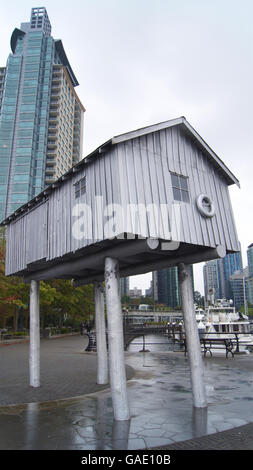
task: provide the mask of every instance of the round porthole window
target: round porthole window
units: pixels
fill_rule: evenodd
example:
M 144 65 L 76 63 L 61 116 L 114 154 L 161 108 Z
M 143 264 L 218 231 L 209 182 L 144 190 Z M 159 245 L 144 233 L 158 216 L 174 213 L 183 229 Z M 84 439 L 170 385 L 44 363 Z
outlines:
M 205 194 L 201 194 L 197 197 L 196 204 L 197 202 L 197 207 L 199 211 L 203 216 L 208 217 L 213 217 L 215 214 L 215 208 L 213 202 L 209 196 Z

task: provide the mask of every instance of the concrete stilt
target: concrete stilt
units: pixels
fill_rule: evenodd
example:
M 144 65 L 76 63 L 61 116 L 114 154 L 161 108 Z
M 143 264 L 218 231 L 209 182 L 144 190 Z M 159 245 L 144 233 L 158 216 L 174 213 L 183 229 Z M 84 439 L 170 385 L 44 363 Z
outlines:
M 181 294 L 185 329 L 187 345 L 187 349 L 190 365 L 191 381 L 193 397 L 193 405 L 198 408 L 203 408 L 207 406 L 204 379 L 204 367 L 201 353 L 199 337 L 196 320 L 194 309 L 194 305 L 192 287 L 192 278 L 190 265 L 186 265 L 183 263 L 178 264 L 179 274 L 179 279 Z
M 124 354 L 123 323 L 120 295 L 118 264 L 117 260 L 106 256 L 105 261 L 105 277 L 106 299 L 107 313 L 108 331 L 109 353 L 109 365 L 110 381 L 114 414 L 114 419 L 120 421 L 128 420 L 130 417 L 129 407 L 127 393 Z
M 40 387 L 40 321 L 39 298 L 39 294 L 40 282 L 32 280 L 30 284 L 30 343 L 29 360 L 30 382 L 30 386 L 35 387 Z
M 104 301 L 103 284 L 100 282 L 94 282 L 94 288 L 95 310 L 96 334 L 97 362 L 97 384 L 108 384 L 108 361 L 107 354 L 106 335 L 105 320 L 104 305 Z

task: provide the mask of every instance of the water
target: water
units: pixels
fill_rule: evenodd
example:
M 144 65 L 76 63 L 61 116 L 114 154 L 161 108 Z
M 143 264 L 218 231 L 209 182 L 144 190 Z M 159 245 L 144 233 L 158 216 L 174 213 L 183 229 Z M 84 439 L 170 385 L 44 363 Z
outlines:
M 145 335 L 145 349 L 146 349 L 152 352 L 178 351 L 180 350 L 180 345 L 177 343 L 173 343 L 172 339 L 165 335 L 152 334 L 148 335 Z M 143 336 L 139 336 L 132 341 L 129 346 L 128 349 L 129 352 L 138 352 L 142 350 L 144 345 Z

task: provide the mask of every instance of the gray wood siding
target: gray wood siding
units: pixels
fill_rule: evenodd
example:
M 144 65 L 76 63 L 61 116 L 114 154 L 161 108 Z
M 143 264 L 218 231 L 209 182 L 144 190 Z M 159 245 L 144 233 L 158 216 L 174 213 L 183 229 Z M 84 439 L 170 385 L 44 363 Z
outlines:
M 7 240 L 6 245 L 6 260 L 5 271 L 6 275 L 7 275 L 21 271 L 26 268 L 26 224 L 27 220 L 25 216 L 13 222 L 7 226 L 6 237 Z
M 104 233 L 104 215 L 105 207 L 113 203 L 120 203 L 118 169 L 115 157 L 116 147 L 109 152 L 102 155 L 84 168 L 73 177 L 61 184 L 49 197 L 48 228 L 48 260 L 60 257 L 69 252 L 74 252 L 79 249 L 107 238 Z M 77 181 L 86 176 L 86 193 L 76 200 L 74 186 Z M 84 233 L 84 237 L 79 239 L 74 236 L 72 231 L 73 223 L 83 216 L 84 224 L 81 228 Z M 92 217 L 90 217 L 88 211 L 83 212 L 82 205 L 86 205 L 91 208 Z M 96 200 L 96 195 L 100 198 Z
M 178 241 L 205 246 L 212 247 L 222 244 L 229 250 L 238 250 L 238 244 L 236 232 L 227 184 L 207 158 L 193 143 L 190 138 L 186 137 L 177 127 L 153 133 L 118 144 L 117 154 L 119 174 L 121 203 L 124 207 L 127 203 L 143 204 L 147 205 L 153 203 L 157 205 L 168 204 L 169 209 L 168 214 L 171 222 L 171 206 L 179 201 L 174 201 L 171 182 L 171 172 L 188 177 L 190 203 L 180 203 L 181 211 L 181 232 Z M 214 202 L 216 213 L 213 218 L 206 218 L 201 215 L 196 206 L 196 198 L 203 193 L 209 195 Z M 148 226 L 146 231 L 141 230 L 136 232 L 144 236 L 150 236 L 164 239 L 165 229 L 163 223 L 156 225 L 155 230 Z M 134 227 L 133 217 L 129 220 L 125 220 L 125 231 L 132 232 Z
M 6 237 L 7 241 L 6 248 L 6 273 L 7 275 L 24 270 L 28 264 L 42 259 L 47 257 L 47 252 L 48 248 L 47 241 L 48 232 L 47 221 L 47 201 L 42 203 L 7 226 L 7 232 Z
M 26 240 L 24 241 L 26 245 L 26 264 L 28 264 L 41 259 L 47 258 L 48 248 L 48 239 L 47 241 L 48 233 L 47 219 L 48 211 L 48 201 L 44 202 L 33 209 L 27 214 L 26 229 Z

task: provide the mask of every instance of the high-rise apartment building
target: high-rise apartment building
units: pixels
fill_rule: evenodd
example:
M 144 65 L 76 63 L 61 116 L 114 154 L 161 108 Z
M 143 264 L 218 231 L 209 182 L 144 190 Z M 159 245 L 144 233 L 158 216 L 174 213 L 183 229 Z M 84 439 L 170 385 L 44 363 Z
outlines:
M 0 111 L 1 109 L 2 101 L 3 91 L 4 87 L 5 79 L 6 68 L 4 67 L 0 67 Z
M 251 304 L 253 304 L 253 243 L 249 245 L 247 250 L 248 268 L 248 276 L 246 280 L 246 286 L 248 302 Z
M 253 277 L 253 243 L 249 245 L 247 251 L 248 267 L 248 275 L 249 277 Z
M 218 260 L 212 260 L 204 264 L 203 271 L 204 283 L 205 299 L 210 302 L 213 303 L 213 301 L 219 298 L 223 297 L 223 296 L 220 291 L 219 280 L 219 267 L 217 261 Z
M 246 268 L 241 272 L 235 272 L 230 278 L 230 284 L 232 296 L 233 303 L 236 309 L 239 310 L 245 304 L 247 300 L 247 296 L 245 280 L 247 278 L 248 274 L 248 269 Z
M 129 277 L 124 277 L 126 278 L 121 278 L 120 281 L 120 293 L 121 297 L 124 296 L 129 296 Z
M 138 298 L 142 296 L 142 289 L 137 288 L 139 287 L 134 287 L 133 289 L 129 289 L 129 294 L 130 298 Z
M 242 272 L 243 268 L 241 251 L 239 252 L 238 252 L 226 255 L 222 260 L 223 267 L 224 271 L 225 285 L 225 293 L 224 297 L 228 299 L 232 297 L 232 294 L 230 282 L 230 277 L 236 272 Z
M 204 265 L 203 270 L 205 297 L 206 301 L 212 302 L 218 298 L 222 298 L 231 299 L 233 295 L 231 288 L 230 280 L 231 276 L 235 273 L 242 273 L 242 262 L 241 251 L 236 253 L 229 254 L 224 257 L 225 258 L 209 261 Z
M 152 286 L 153 296 L 154 300 L 173 308 L 181 306 L 181 296 L 179 284 L 178 273 L 178 268 L 176 267 L 172 267 L 158 271 L 152 272 Z M 191 265 L 192 273 L 192 287 L 194 292 L 193 268 Z
M 253 277 L 249 277 L 245 279 L 246 287 L 246 294 L 248 302 L 252 305 L 253 305 Z
M 44 189 L 49 184 L 80 160 L 82 156 L 82 143 L 83 115 L 85 110 L 75 91 L 78 82 L 68 60 L 61 40 L 54 40 L 51 34 L 51 25 L 45 8 L 32 8 L 30 22 L 20 24 L 20 29 L 15 28 L 11 37 L 11 48 L 12 52 L 9 56 L 6 67 L 0 68 L 0 221 Z
M 157 272 L 157 280 L 158 302 L 164 304 L 172 308 L 177 307 L 181 305 L 181 299 L 179 286 L 178 275 L 178 267 L 172 267 L 170 268 L 164 269 Z

